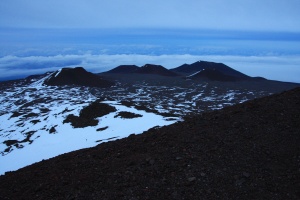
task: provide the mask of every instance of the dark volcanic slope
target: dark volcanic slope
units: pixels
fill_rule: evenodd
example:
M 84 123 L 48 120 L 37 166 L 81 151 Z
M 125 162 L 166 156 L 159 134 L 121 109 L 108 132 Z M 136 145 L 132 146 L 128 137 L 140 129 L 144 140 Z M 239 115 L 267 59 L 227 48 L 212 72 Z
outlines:
M 143 66 L 138 69 L 139 70 L 135 72 L 137 73 L 146 74 L 153 74 L 165 76 L 177 76 L 177 74 L 173 72 L 172 72 L 169 70 L 160 65 L 147 64 Z
M 243 80 L 235 76 L 227 75 L 226 75 L 219 71 L 214 69 L 205 69 L 201 71 L 199 71 L 199 72 L 187 77 L 187 78 L 192 79 L 207 79 L 213 81 L 234 81 Z
M 121 65 L 111 70 L 107 71 L 107 73 L 132 73 L 136 72 L 139 68 L 138 66 L 134 65 Z
M 192 117 L 176 124 L 158 129 L 152 129 L 140 135 L 133 135 L 121 140 L 105 143 L 93 148 L 77 151 L 44 161 L 0 177 L 0 195 L 2 199 L 300 199 L 300 92 L 300 88 L 286 92 L 266 97 L 216 111 Z
M 222 63 L 209 62 L 205 61 L 199 61 L 192 64 L 185 64 L 180 66 L 176 68 L 170 70 L 176 73 L 180 73 L 186 75 L 190 75 L 194 73 L 198 72 L 204 69 L 215 70 L 216 70 L 224 74 L 225 75 L 236 77 L 242 79 L 247 79 L 250 77 L 238 71 L 233 69 L 226 65 Z
M 57 72 L 58 73 L 53 73 L 53 74 L 49 79 L 45 80 L 44 84 L 53 86 L 70 85 L 76 85 L 94 87 L 108 87 L 113 85 L 113 83 L 107 80 L 102 79 L 101 77 L 94 74 L 86 71 L 84 68 L 80 67 L 75 67 L 77 68 L 64 68 Z
M 147 74 L 151 75 L 170 76 L 178 76 L 177 74 L 171 71 L 160 65 L 148 64 L 143 65 L 145 66 L 139 67 L 135 65 L 122 65 L 115 68 L 104 73 L 108 73 L 129 74 L 133 74 L 131 73 L 138 74 Z

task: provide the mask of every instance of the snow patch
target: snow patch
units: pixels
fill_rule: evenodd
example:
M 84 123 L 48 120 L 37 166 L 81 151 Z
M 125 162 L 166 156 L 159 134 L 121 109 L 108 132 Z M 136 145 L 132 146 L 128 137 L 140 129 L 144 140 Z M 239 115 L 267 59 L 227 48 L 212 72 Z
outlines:
M 55 75 L 56 78 L 60 73 L 61 73 L 62 69 L 59 69 Z
M 30 88 L 35 88 L 39 89 L 44 86 L 45 85 L 43 85 L 45 81 L 49 79 L 55 72 L 49 74 L 48 75 L 41 79 L 29 85 Z
M 205 70 L 205 69 L 198 71 L 188 76 L 185 77 L 189 78 L 196 75 Z
M 40 161 L 54 157 L 61 154 L 84 148 L 92 147 L 100 143 L 126 137 L 132 134 L 139 134 L 153 127 L 169 125 L 177 121 L 171 120 L 162 116 L 122 105 L 116 101 L 103 101 L 105 103 L 115 107 L 117 111 L 99 118 L 99 125 L 82 128 L 74 128 L 68 123 L 62 123 L 68 114 L 78 115 L 81 109 L 97 99 L 86 90 L 78 88 L 66 89 L 58 89 L 55 87 L 45 87 L 39 90 L 24 93 L 28 100 L 35 100 L 30 97 L 33 93 L 41 98 L 50 95 L 57 98 L 47 102 L 40 102 L 26 108 L 27 110 L 26 114 L 22 114 L 18 107 L 14 107 L 16 112 L 20 112 L 20 116 L 12 117 L 12 113 L 4 114 L 0 116 L 0 150 L 3 155 L 0 155 L 0 163 L 6 163 L 0 165 L 0 175 L 8 171 L 12 171 Z M 143 117 L 129 119 L 119 118 L 114 118 L 118 112 L 125 111 L 141 115 Z M 29 141 L 18 143 L 18 146 L 12 144 L 9 151 L 5 152 L 8 147 L 3 141 L 11 140 L 24 141 L 27 137 L 26 133 L 33 131 Z M 30 87 L 37 86 L 41 87 L 40 80 L 37 84 L 31 84 Z M 31 117 L 24 116 L 31 112 Z M 109 127 L 104 130 L 98 131 L 104 127 Z M 56 130 L 50 134 L 51 129 Z M 18 90 L 24 91 L 25 87 Z M 21 98 L 21 94 L 19 94 L 18 98 Z

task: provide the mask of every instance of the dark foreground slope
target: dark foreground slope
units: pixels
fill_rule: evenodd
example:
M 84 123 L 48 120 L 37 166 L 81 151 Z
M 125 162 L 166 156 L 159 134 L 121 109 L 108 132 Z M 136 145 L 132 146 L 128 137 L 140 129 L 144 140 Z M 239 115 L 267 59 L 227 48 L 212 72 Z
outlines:
M 44 161 L 0 177 L 0 198 L 5 199 L 300 199 L 300 87 L 290 91 L 251 101 L 224 109 L 195 116 L 170 126 L 150 130 L 140 135 L 132 135 L 127 138 L 113 142 L 104 143 L 93 148 L 77 151 Z

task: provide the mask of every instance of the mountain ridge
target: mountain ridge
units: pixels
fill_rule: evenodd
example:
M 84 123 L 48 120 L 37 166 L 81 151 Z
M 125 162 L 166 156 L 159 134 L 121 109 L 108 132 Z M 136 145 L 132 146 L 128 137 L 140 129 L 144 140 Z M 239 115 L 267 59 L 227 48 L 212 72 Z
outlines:
M 179 66 L 179 67 L 168 69 L 160 65 L 148 64 L 142 65 L 144 66 L 139 67 L 135 65 L 121 65 L 117 67 L 102 73 L 129 74 L 151 74 L 165 76 L 180 76 L 191 79 L 208 79 L 214 81 L 233 81 L 231 82 L 240 81 L 250 80 L 257 81 L 265 79 L 263 78 L 251 77 L 236 70 L 235 70 L 228 66 L 222 63 L 218 63 L 205 61 L 198 61 L 191 64 L 184 64 Z M 196 73 L 204 70 L 208 70 L 196 76 L 192 76 L 193 74 L 196 75 Z
M 152 75 L 174 77 L 181 77 L 186 79 L 220 81 L 220 82 L 253 81 L 270 81 L 263 77 L 251 77 L 236 70 L 222 63 L 211 62 L 207 61 L 198 61 L 191 64 L 184 64 L 174 68 L 168 69 L 161 65 L 151 64 L 146 64 L 140 67 L 133 65 L 120 65 L 110 70 L 103 72 L 94 74 L 86 71 L 83 67 L 67 68 L 63 68 L 55 72 L 45 81 L 44 85 L 78 85 L 96 87 L 109 87 L 113 85 L 113 80 L 106 80 L 102 77 L 103 75 L 106 79 L 108 74 L 120 74 L 127 75 L 131 74 L 148 75 Z M 35 79 L 44 75 L 38 74 L 29 76 L 23 79 L 13 80 L 4 81 L 0 82 L 0 85 L 7 85 L 11 84 L 16 81 L 21 80 L 25 80 L 30 83 L 30 79 Z M 61 74 L 57 72 L 62 70 L 64 72 Z M 68 69 L 69 73 L 65 73 Z M 287 83 L 293 83 L 291 82 L 284 82 Z M 276 82 L 282 82 L 281 80 Z M 272 81 L 277 81 L 275 80 L 269 80 Z M 204 70 L 209 70 L 205 72 Z M 203 71 L 199 74 L 197 73 Z M 45 73 L 49 74 L 50 72 Z M 61 76 L 63 75 L 63 79 Z

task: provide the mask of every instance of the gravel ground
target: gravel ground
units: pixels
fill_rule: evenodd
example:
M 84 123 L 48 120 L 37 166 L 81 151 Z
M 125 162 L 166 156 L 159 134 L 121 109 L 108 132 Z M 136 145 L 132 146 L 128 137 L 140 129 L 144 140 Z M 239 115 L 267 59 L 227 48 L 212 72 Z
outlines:
M 172 125 L 160 128 L 154 128 L 139 135 L 132 135 L 127 138 L 111 142 L 104 143 L 92 148 L 76 151 L 34 164 L 14 172 L 7 173 L 0 177 L 0 199 L 132 199 L 274 199 L 300 199 L 300 87 L 286 92 L 265 97 L 215 111 L 193 116 Z

